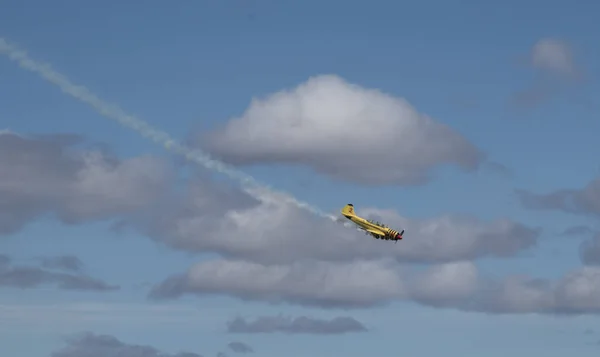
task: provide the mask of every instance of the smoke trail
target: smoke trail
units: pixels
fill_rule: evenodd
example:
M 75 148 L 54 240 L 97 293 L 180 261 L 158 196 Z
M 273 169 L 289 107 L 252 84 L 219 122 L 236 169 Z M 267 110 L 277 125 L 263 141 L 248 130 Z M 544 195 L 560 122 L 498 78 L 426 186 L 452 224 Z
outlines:
M 219 161 L 213 159 L 207 154 L 201 151 L 188 148 L 178 143 L 166 133 L 154 128 L 144 121 L 126 113 L 119 107 L 104 101 L 84 87 L 74 84 L 65 76 L 51 68 L 49 64 L 38 62 L 30 58 L 26 52 L 9 43 L 0 36 L 0 52 L 16 63 L 22 68 L 37 74 L 47 81 L 57 86 L 65 93 L 84 103 L 89 105 L 102 115 L 136 131 L 143 136 L 163 146 L 168 150 L 183 156 L 187 159 L 210 169 L 226 175 L 232 179 L 239 181 L 245 190 L 254 197 L 262 201 L 270 201 L 277 200 L 292 204 L 300 208 L 322 217 L 336 220 L 335 216 L 325 213 L 309 204 L 298 200 L 285 192 L 278 191 L 258 182 L 254 178 Z

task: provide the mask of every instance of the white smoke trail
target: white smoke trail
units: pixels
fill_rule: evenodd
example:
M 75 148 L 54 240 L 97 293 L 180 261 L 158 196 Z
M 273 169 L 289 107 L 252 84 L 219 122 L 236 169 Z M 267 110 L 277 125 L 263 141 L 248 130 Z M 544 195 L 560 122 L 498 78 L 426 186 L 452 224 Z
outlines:
M 319 216 L 336 221 L 336 217 L 330 214 L 325 213 L 309 204 L 298 200 L 289 194 L 271 188 L 258 182 L 254 178 L 219 161 L 213 159 L 207 154 L 201 151 L 188 148 L 178 143 L 166 133 L 157 129 L 140 119 L 128 114 L 116 105 L 105 102 L 86 88 L 73 83 L 67 77 L 56 71 L 49 64 L 36 61 L 30 58 L 27 53 L 0 37 L 0 53 L 5 55 L 11 60 L 17 63 L 22 68 L 37 74 L 47 81 L 57 86 L 65 93 L 84 103 L 88 104 L 104 117 L 114 120 L 124 126 L 132 129 L 143 136 L 163 146 L 168 150 L 183 156 L 187 159 L 210 169 L 226 175 L 232 179 L 239 181 L 245 190 L 254 197 L 262 201 L 277 200 L 292 204 Z

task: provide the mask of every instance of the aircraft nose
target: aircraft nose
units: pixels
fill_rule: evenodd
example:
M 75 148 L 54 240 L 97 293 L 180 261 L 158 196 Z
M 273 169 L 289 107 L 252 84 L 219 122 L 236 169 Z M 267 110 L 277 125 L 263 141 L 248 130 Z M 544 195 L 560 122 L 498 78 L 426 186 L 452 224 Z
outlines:
M 402 238 L 402 235 L 398 234 L 396 237 L 397 240 L 402 240 L 403 236 Z

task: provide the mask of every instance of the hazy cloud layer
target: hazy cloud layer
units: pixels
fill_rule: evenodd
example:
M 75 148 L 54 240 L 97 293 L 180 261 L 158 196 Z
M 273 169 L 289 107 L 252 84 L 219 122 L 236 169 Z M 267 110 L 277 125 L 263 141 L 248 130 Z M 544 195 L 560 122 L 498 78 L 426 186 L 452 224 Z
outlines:
M 9 257 L 5 255 L 0 255 L 0 287 L 9 287 L 25 289 L 38 287 L 44 285 L 56 285 L 59 289 L 72 290 L 107 291 L 119 290 L 119 286 L 109 284 L 101 280 L 82 274 L 74 274 L 55 271 L 39 267 L 12 265 Z
M 182 352 L 175 354 L 171 354 L 160 351 L 151 346 L 143 345 L 128 344 L 119 340 L 115 337 L 108 335 L 101 335 L 90 333 L 86 333 L 66 339 L 66 346 L 56 352 L 52 353 L 51 357 L 204 357 L 198 353 Z
M 524 206 L 531 209 L 548 210 L 554 210 L 567 212 L 576 214 L 591 215 L 600 218 L 600 178 L 595 178 L 582 188 L 578 189 L 563 189 L 544 194 L 534 193 L 523 190 L 516 190 L 521 201 Z
M 53 215 L 65 223 L 71 224 L 100 219 L 110 218 L 116 215 L 134 212 L 156 200 L 158 195 L 164 192 L 164 186 L 168 173 L 165 166 L 160 161 L 147 157 L 141 157 L 122 161 L 108 155 L 99 150 L 74 150 L 74 146 L 81 140 L 74 135 L 51 135 L 32 137 L 26 137 L 3 131 L 0 135 L 0 213 L 0 234 L 9 234 L 19 230 L 27 223 L 45 215 Z
M 228 322 L 227 323 L 227 330 L 231 333 L 274 333 L 297 334 L 320 334 L 325 335 L 351 333 L 352 332 L 365 332 L 368 330 L 362 323 L 351 317 L 336 317 L 330 320 L 318 319 L 304 316 L 293 318 L 280 315 L 278 316 L 262 316 L 253 321 L 248 321 L 242 317 L 238 317 Z
M 365 184 L 421 184 L 429 180 L 432 168 L 444 164 L 454 164 L 465 170 L 474 170 L 484 161 L 484 155 L 460 133 L 420 112 L 404 99 L 392 96 L 375 89 L 364 88 L 333 75 L 314 76 L 295 88 L 280 91 L 261 99 L 254 99 L 241 117 L 232 119 L 222 128 L 198 136 L 196 143 L 226 162 L 241 165 L 268 163 L 285 163 L 306 165 L 319 172 L 344 180 Z
M 578 67 L 575 61 L 573 51 L 570 45 L 565 41 L 555 38 L 542 38 L 534 44 L 531 50 L 530 57 L 531 65 L 535 68 L 555 74 L 571 78 L 576 77 L 579 73 Z
M 370 259 L 389 257 L 402 261 L 439 262 L 472 259 L 485 256 L 508 257 L 535 246 L 541 230 L 504 219 L 485 221 L 469 216 L 458 216 L 446 215 L 424 219 L 411 219 L 403 217 L 392 211 L 356 207 L 357 213 L 369 218 L 380 218 L 393 228 L 406 230 L 405 239 L 399 244 L 382 241 L 376 241 L 353 228 L 347 228 L 338 223 L 316 217 L 292 205 L 275 202 L 258 202 L 242 191 L 203 180 L 198 180 L 189 184 L 178 198 L 162 203 L 164 210 L 156 211 L 156 215 L 139 226 L 147 235 L 180 249 L 199 252 L 216 252 L 229 257 L 265 263 L 280 264 L 309 259 L 333 261 L 348 261 L 359 258 Z
M 589 265 L 596 265 L 600 266 L 600 234 L 596 234 L 593 238 L 582 242 L 580 246 L 580 254 L 581 260 L 584 264 Z
M 575 225 L 577 226 L 572 226 L 565 229 L 560 235 L 563 236 L 584 236 L 586 235 L 595 233 L 596 231 L 592 228 L 588 226 L 584 225 Z
M 173 277 L 156 286 L 152 293 L 153 297 L 174 298 L 185 294 L 208 295 L 224 295 L 246 300 L 261 301 L 274 304 L 285 303 L 327 308 L 362 308 L 385 304 L 393 301 L 407 300 L 430 306 L 491 313 L 532 313 L 576 314 L 600 312 L 600 267 L 587 266 L 573 271 L 556 281 L 551 281 L 523 276 L 511 276 L 501 279 L 483 276 L 472 262 L 460 262 L 434 265 L 422 271 L 412 267 L 399 267 L 390 262 L 320 263 L 295 264 L 291 266 L 274 265 L 266 266 L 241 261 L 219 260 L 197 264 L 184 274 Z
M 68 271 L 75 271 L 75 272 L 83 270 L 83 264 L 80 259 L 75 256 L 69 255 L 64 256 L 52 257 L 44 257 L 40 259 L 44 268 L 65 270 Z
M 542 38 L 533 44 L 527 56 L 527 62 L 528 66 L 536 71 L 535 79 L 529 88 L 517 93 L 513 99 L 518 106 L 523 107 L 533 107 L 566 89 L 567 85 L 576 83 L 583 78 L 583 71 L 581 67 L 575 59 L 575 55 L 573 49 L 566 41 L 555 38 Z
M 250 346 L 244 343 L 240 342 L 232 342 L 228 344 L 229 348 L 236 353 L 245 353 L 243 354 L 249 353 L 253 353 L 254 351 Z
M 492 161 L 488 161 L 481 167 L 485 170 L 492 173 L 505 178 L 514 178 L 515 174 L 513 170 L 505 165 L 498 162 Z

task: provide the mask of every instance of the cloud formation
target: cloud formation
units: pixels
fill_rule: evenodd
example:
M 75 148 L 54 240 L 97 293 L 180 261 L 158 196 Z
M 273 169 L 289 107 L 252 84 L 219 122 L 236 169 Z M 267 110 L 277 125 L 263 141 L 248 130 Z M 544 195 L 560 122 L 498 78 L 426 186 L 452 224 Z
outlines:
M 250 301 L 261 301 L 273 304 L 285 303 L 324 308 L 363 308 L 387 304 L 393 301 L 411 301 L 427 306 L 497 314 L 516 313 L 569 314 L 600 313 L 600 308 L 600 267 L 586 266 L 570 272 L 556 281 L 516 275 L 499 279 L 489 276 L 483 276 L 473 262 L 458 262 L 434 265 L 424 270 L 411 266 L 398 266 L 394 263 L 381 261 L 366 261 L 350 263 L 317 263 L 297 264 L 290 266 L 272 265 L 266 266 L 241 261 L 217 260 L 197 264 L 185 273 L 168 279 L 155 287 L 152 293 L 154 297 L 173 298 L 186 294 L 205 295 L 223 295 Z
M 164 186 L 168 176 L 168 171 L 164 163 L 149 157 L 140 157 L 122 161 L 108 155 L 98 150 L 74 150 L 74 145 L 80 142 L 80 138 L 72 135 L 50 135 L 27 137 L 4 131 L 0 133 L 0 168 L 10 168 L 0 171 L 0 211 L 6 212 L 0 216 L 0 235 L 14 233 L 30 222 L 45 215 L 51 215 L 68 224 L 111 218 L 117 215 L 132 213 L 156 201 L 165 190 Z
M 0 142 L 12 155 L 1 156 L 7 161 L 20 155 L 26 159 L 6 164 L 17 165 L 11 176 L 2 175 L 2 194 L 35 215 L 15 215 L 28 218 L 4 225 L 16 230 L 36 215 L 52 213 L 68 223 L 80 223 L 91 219 L 118 218 L 155 240 L 185 251 L 221 254 L 224 258 L 192 266 L 188 272 L 168 278 L 153 288 L 150 296 L 154 298 L 173 298 L 186 294 L 225 294 L 248 300 L 257 300 L 275 303 L 290 302 L 309 306 L 354 308 L 376 306 L 404 298 L 435 306 L 458 306 L 479 287 L 477 269 L 465 261 L 483 257 L 510 257 L 536 245 L 540 230 L 504 219 L 485 221 L 473 217 L 447 215 L 425 219 L 409 219 L 393 211 L 358 207 L 358 213 L 410 232 L 401 245 L 378 242 L 338 223 L 318 218 L 290 204 L 276 200 L 259 201 L 240 189 L 198 178 L 190 179 L 180 191 L 171 190 L 170 179 L 173 174 L 163 162 L 151 158 L 115 159 L 103 152 L 75 148 L 78 138 L 61 135 L 27 138 L 10 133 L 2 133 Z M 53 280 L 63 287 L 86 286 L 92 289 L 94 280 L 82 280 L 85 275 L 75 274 L 81 266 L 74 256 L 42 261 L 43 266 L 64 270 L 47 271 L 39 267 L 27 270 L 31 285 Z M 416 272 L 399 263 L 435 263 L 429 270 Z M 7 277 L 14 275 L 13 267 L 2 263 Z M 15 285 L 17 280 L 4 278 Z
M 107 335 L 100 335 L 87 332 L 82 334 L 71 337 L 66 340 L 66 346 L 59 350 L 52 353 L 51 357 L 145 357 L 203 357 L 202 355 L 190 352 L 181 352 L 176 354 L 172 354 L 160 351 L 152 346 L 144 345 L 127 344 L 113 336 Z
M 587 265 L 595 265 L 600 266 L 600 234 L 596 234 L 595 236 L 588 240 L 582 242 L 580 246 L 580 257 L 582 262 Z
M 225 294 L 243 299 L 280 303 L 289 302 L 309 306 L 354 308 L 380 305 L 399 300 L 410 300 L 432 306 L 489 311 L 515 308 L 505 302 L 489 305 L 497 296 L 487 296 L 481 301 L 483 283 L 475 266 L 465 261 L 487 256 L 508 257 L 535 246 L 540 231 L 509 220 L 482 221 L 474 217 L 447 215 L 419 220 L 403 217 L 392 211 L 371 208 L 357 209 L 361 215 L 383 221 L 411 233 L 402 243 L 395 245 L 379 242 L 331 221 L 320 219 L 289 204 L 276 200 L 260 202 L 239 189 L 198 178 L 190 180 L 181 191 L 170 190 L 168 178 L 172 175 L 163 162 L 150 158 L 121 161 L 102 152 L 77 150 L 65 136 L 26 138 L 5 132 L 0 138 L 0 143 L 14 154 L 25 157 L 15 171 L 23 173 L 15 176 L 2 176 L 2 193 L 17 203 L 26 198 L 27 208 L 37 214 L 52 212 L 66 222 L 76 223 L 91 219 L 120 217 L 133 227 L 155 239 L 176 248 L 194 252 L 214 252 L 223 255 L 224 259 L 209 261 L 191 267 L 189 271 L 169 278 L 154 287 L 150 296 L 156 298 L 173 298 L 186 294 Z M 82 282 L 83 275 L 72 274 L 80 268 L 78 261 L 71 256 L 45 261 L 41 264 L 71 271 L 46 271 L 39 267 L 28 271 L 34 284 L 49 281 L 59 282 L 60 286 L 73 288 Z M 425 271 L 417 271 L 399 263 L 423 262 L 435 263 Z M 13 276 L 13 267 L 4 261 L 1 266 L 6 277 Z M 30 186 L 26 196 L 20 184 Z M 35 179 L 45 177 L 44 185 Z M 14 285 L 17 280 L 4 278 Z M 15 229 L 28 221 L 21 220 Z M 20 182 L 26 179 L 34 180 L 29 183 Z M 116 193 L 112 186 L 120 186 Z M 518 285 L 520 289 L 530 285 Z
M 194 265 L 187 273 L 170 277 L 153 288 L 149 297 L 160 299 L 175 298 L 189 293 L 201 295 L 206 294 L 221 294 L 234 296 L 244 300 L 255 301 L 267 301 L 273 303 L 290 302 L 308 306 L 333 307 L 368 307 L 401 297 L 404 289 L 399 278 L 392 267 L 387 267 L 381 263 L 368 261 L 347 263 L 315 262 L 300 262 L 289 265 L 264 265 L 243 261 L 220 259 Z
M 572 47 L 566 41 L 555 38 L 542 38 L 533 44 L 527 56 L 527 62 L 528 66 L 536 71 L 534 81 L 531 87 L 516 94 L 514 99 L 516 104 L 521 107 L 532 107 L 549 98 L 557 94 L 566 87 L 564 85 L 576 83 L 583 78 L 583 71 L 576 61 Z
M 426 183 L 431 177 L 431 171 L 439 165 L 452 164 L 468 171 L 477 169 L 486 156 L 461 134 L 420 112 L 404 99 L 350 83 L 335 75 L 314 76 L 295 88 L 278 92 L 261 99 L 254 99 L 241 117 L 232 119 L 223 127 L 207 133 L 199 134 L 193 142 L 228 163 L 243 165 L 270 163 L 301 164 L 338 179 L 364 184 L 391 184 L 410 185 Z
M 392 211 L 357 207 L 357 213 L 369 218 L 379 218 L 387 224 L 398 229 L 406 229 L 407 234 L 402 244 L 373 243 L 372 239 L 353 229 L 345 228 L 340 224 L 314 216 L 291 205 L 279 202 L 259 202 L 238 189 L 199 179 L 190 183 L 180 196 L 170 201 L 162 201 L 163 210 L 157 210 L 151 218 L 139 226 L 145 234 L 178 249 L 196 252 L 216 252 L 227 257 L 269 264 L 282 264 L 309 259 L 332 261 L 350 261 L 354 259 L 378 259 L 386 256 L 400 261 L 425 262 L 443 262 L 486 257 L 509 257 L 534 246 L 541 231 L 506 219 L 484 221 L 471 216 L 460 216 L 446 215 L 424 219 L 412 219 L 403 217 Z
M 500 219 L 487 222 L 473 217 L 443 216 L 420 220 L 410 219 L 391 212 L 373 209 L 363 209 L 367 216 L 383 215 L 387 223 L 409 232 L 411 238 L 399 245 L 374 244 L 362 234 L 331 221 L 317 217 L 293 205 L 276 199 L 259 201 L 240 189 L 198 178 L 190 180 L 179 192 L 172 189 L 174 173 L 166 163 L 150 156 L 120 160 L 98 150 L 85 150 L 74 145 L 82 140 L 73 136 L 60 134 L 34 137 L 25 137 L 4 131 L 0 136 L 0 167 L 12 167 L 0 172 L 0 203 L 9 214 L 0 216 L 0 233 L 10 234 L 38 217 L 51 215 L 69 224 L 83 223 L 91 220 L 118 219 L 122 226 L 129 225 L 158 241 L 179 249 L 195 252 L 215 252 L 228 257 L 265 263 L 287 263 L 299 260 L 313 259 L 337 261 L 391 257 L 400 261 L 437 262 L 471 259 L 487 256 L 507 257 L 534 246 L 540 231 L 516 222 Z M 62 261 L 62 265 L 69 264 L 75 269 L 77 262 Z
M 403 270 L 391 261 L 358 261 L 343 263 L 321 262 L 308 262 L 289 265 L 263 265 L 243 261 L 225 260 L 215 260 L 195 265 L 184 274 L 174 276 L 155 286 L 151 293 L 151 298 L 174 298 L 187 294 L 205 295 L 214 294 L 233 296 L 244 300 L 261 301 L 277 304 L 284 302 L 306 306 L 329 308 L 363 308 L 386 304 L 392 301 L 410 298 L 412 292 L 418 300 L 432 301 L 450 299 L 464 290 L 464 285 L 470 286 L 475 284 L 472 271 L 476 268 L 470 263 L 452 263 L 433 268 L 422 275 L 423 281 L 411 282 L 408 278 L 408 269 Z M 451 274 L 450 278 L 455 278 L 445 283 L 439 280 L 445 269 Z
M 596 232 L 594 229 L 588 226 L 584 225 L 577 225 L 575 226 L 571 226 L 566 228 L 560 235 L 563 236 L 583 236 L 591 234 Z
M 82 274 L 73 274 L 44 269 L 41 267 L 36 267 L 12 265 L 10 257 L 0 254 L 0 287 L 8 287 L 26 289 L 38 287 L 44 285 L 55 285 L 60 289 L 69 290 L 102 291 L 111 291 L 120 289 L 119 286 L 109 284 L 101 280 Z
M 240 342 L 230 342 L 228 345 L 229 348 L 236 353 L 242 353 L 244 354 L 249 353 L 253 353 L 254 351 L 250 346 L 244 343 Z
M 75 256 L 71 255 L 63 255 L 65 256 L 49 257 L 44 257 L 40 258 L 42 267 L 50 269 L 56 269 L 77 272 L 83 270 L 83 264 L 80 259 Z
M 336 317 L 330 320 L 318 319 L 310 317 L 302 316 L 294 318 L 280 315 L 278 316 L 262 316 L 253 321 L 248 321 L 241 317 L 237 317 L 227 323 L 227 331 L 231 333 L 274 333 L 297 334 L 318 334 L 325 335 L 340 334 L 356 332 L 366 332 L 368 330 L 362 323 L 351 317 Z
M 523 190 L 517 190 L 516 192 L 519 197 L 522 204 L 527 208 L 541 210 L 553 210 L 566 212 L 575 214 L 595 216 L 600 219 L 600 177 L 592 180 L 582 188 L 578 189 L 562 189 L 543 194 L 538 194 Z
M 571 46 L 566 42 L 562 40 L 554 38 L 542 38 L 535 43 L 531 50 L 530 57 L 531 65 L 535 68 L 558 75 L 569 77 L 573 77 L 577 76 L 579 71 L 575 62 Z

